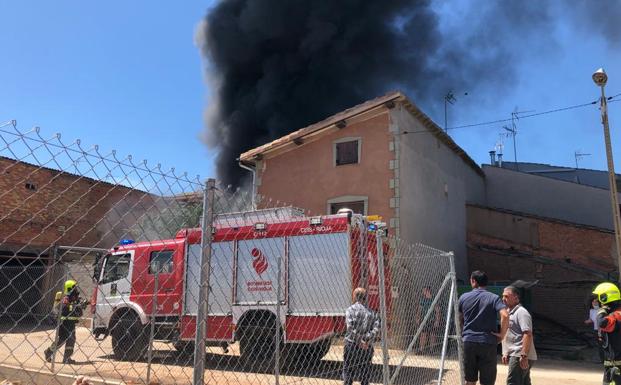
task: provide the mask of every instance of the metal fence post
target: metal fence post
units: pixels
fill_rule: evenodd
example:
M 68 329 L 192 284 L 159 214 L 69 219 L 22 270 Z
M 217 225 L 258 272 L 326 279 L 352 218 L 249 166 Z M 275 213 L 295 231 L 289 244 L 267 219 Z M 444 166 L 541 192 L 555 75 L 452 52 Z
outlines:
M 387 335 L 387 313 L 386 304 L 385 281 L 384 256 L 381 233 L 378 228 L 376 235 L 377 256 L 379 275 L 379 285 L 381 328 L 381 341 L 383 357 L 383 384 L 388 385 L 390 381 L 389 357 Z
M 65 294 L 64 290 L 64 286 L 65 282 L 69 279 L 69 271 L 68 267 L 64 267 L 66 268 L 65 273 L 65 278 L 62 283 L 61 296 L 61 300 L 59 304 L 57 304 L 57 312 L 58 310 L 54 341 L 52 347 L 51 372 L 55 372 L 55 364 L 56 354 L 58 350 L 59 337 L 59 333 L 62 321 L 62 303 Z M 56 257 L 57 250 L 55 247 L 54 252 Z
M 152 306 L 150 327 L 149 342 L 147 362 L 147 374 L 146 385 L 150 385 L 151 372 L 152 368 L 153 345 L 155 330 L 155 321 L 157 309 L 158 304 L 157 297 L 159 286 L 159 261 L 156 261 L 155 266 L 154 286 L 152 300 Z
M 205 344 L 207 324 L 209 287 L 209 281 L 212 249 L 211 245 L 213 224 L 215 191 L 215 179 L 208 179 L 205 187 L 203 199 L 203 208 L 201 228 L 202 229 L 201 248 L 202 248 L 201 257 L 200 288 L 196 327 L 193 376 L 193 385 L 204 385 L 205 360 Z
M 454 273 L 453 263 L 451 263 L 451 282 L 449 298 L 449 302 L 447 308 L 446 321 L 443 339 L 442 347 L 437 384 L 440 385 L 442 384 L 442 380 L 447 350 L 451 320 L 451 314 L 453 310 L 454 297 L 454 293 L 456 289 L 455 272 Z M 452 254 L 448 254 L 448 258 L 452 261 Z
M 455 267 L 454 255 L 451 251 L 449 259 L 450 264 L 450 268 L 452 275 L 452 282 L 455 288 L 453 295 L 453 312 L 455 328 L 455 339 L 457 344 L 458 356 L 460 375 L 460 383 L 463 384 L 465 383 L 465 379 L 463 365 L 463 344 L 461 332 L 461 321 L 459 313 L 459 308 L 457 286 L 456 268 Z
M 278 259 L 277 274 L 277 286 L 276 307 L 277 319 L 275 327 L 275 348 L 274 367 L 275 385 L 279 385 L 280 365 L 280 344 L 281 334 L 280 330 L 281 304 L 281 293 L 282 287 L 281 283 L 282 271 L 281 265 L 282 257 L 279 253 Z

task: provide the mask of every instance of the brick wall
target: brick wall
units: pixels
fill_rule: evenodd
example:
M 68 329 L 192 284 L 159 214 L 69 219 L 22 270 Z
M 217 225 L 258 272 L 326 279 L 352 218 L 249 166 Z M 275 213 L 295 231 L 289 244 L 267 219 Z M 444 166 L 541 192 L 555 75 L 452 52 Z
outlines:
M 468 261 L 470 270 L 480 269 L 485 271 L 492 281 L 511 282 L 518 279 L 527 280 L 539 280 L 539 284 L 531 290 L 533 313 L 576 331 L 589 331 L 583 323 L 588 313 L 588 300 L 590 292 L 596 283 L 608 279 L 616 279 L 616 265 L 613 257 L 614 234 L 607 230 L 524 214 L 470 205 L 468 209 Z
M 125 187 L 40 167 L 6 158 L 0 157 L 0 224 L 0 246 L 6 249 L 17 250 L 27 245 L 29 250 L 42 251 L 54 244 L 107 248 L 112 246 L 136 220 L 143 213 L 153 204 L 151 196 L 147 193 Z
M 29 297 L 22 307 L 9 306 L 14 298 L 0 298 L 1 316 L 15 309 L 39 318 L 50 313 L 56 290 L 62 290 L 64 279 L 71 278 L 79 282 L 86 297 L 90 297 L 93 287 L 91 276 L 93 255 L 60 253 L 60 263 L 53 263 L 53 245 L 108 249 L 117 243 L 146 211 L 154 208 L 156 201 L 153 196 L 145 192 L 88 178 L 40 167 L 0 156 L 0 255 L 4 276 L 11 268 L 21 281 L 14 280 L 9 283 L 17 289 L 22 285 L 34 288 L 38 295 Z M 17 259 L 11 256 L 17 252 Z M 48 265 L 44 268 L 41 262 Z

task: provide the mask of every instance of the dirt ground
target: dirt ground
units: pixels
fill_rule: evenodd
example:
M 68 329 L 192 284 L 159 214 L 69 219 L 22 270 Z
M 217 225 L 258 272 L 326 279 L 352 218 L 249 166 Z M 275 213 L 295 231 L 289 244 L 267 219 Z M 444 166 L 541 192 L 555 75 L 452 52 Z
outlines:
M 147 362 L 118 362 L 113 357 L 109 338 L 103 341 L 95 341 L 88 329 L 80 327 L 77 334 L 76 352 L 73 357 L 78 363 L 74 365 L 63 365 L 58 353 L 52 372 L 73 375 L 84 375 L 107 380 L 111 382 L 144 383 L 149 375 L 151 382 L 163 384 L 190 384 L 192 380 L 192 363 L 189 357 L 178 353 L 168 344 L 155 344 L 153 354 L 153 365 L 149 374 Z M 53 366 L 43 360 L 43 351 L 52 342 L 53 330 L 25 330 L 0 333 L 0 365 L 22 367 L 29 372 L 50 372 Z M 244 366 L 239 360 L 236 343 L 227 354 L 220 348 L 209 348 L 206 363 L 205 382 L 209 384 L 274 384 L 274 375 L 261 369 Z M 595 364 L 571 361 L 540 360 L 532 370 L 533 385 L 551 385 L 568 384 L 583 385 L 601 383 L 601 368 Z M 342 346 L 335 345 L 319 365 L 313 365 L 311 369 L 303 367 L 281 369 L 280 384 L 341 384 Z M 420 355 L 409 357 L 394 384 L 437 384 L 438 358 Z M 446 360 L 443 384 L 459 384 L 457 361 Z M 371 381 L 379 384 L 382 380 L 381 358 L 376 349 Z M 393 374 L 401 357 L 401 351 L 390 351 L 390 367 Z M 505 384 L 506 366 L 499 365 L 497 384 Z
M 531 380 L 534 385 L 584 385 L 601 384 L 603 370 L 601 366 L 597 364 L 587 362 L 569 361 L 554 360 L 544 359 L 537 362 L 532 369 Z M 503 365 L 499 364 L 496 385 L 506 384 L 507 367 Z

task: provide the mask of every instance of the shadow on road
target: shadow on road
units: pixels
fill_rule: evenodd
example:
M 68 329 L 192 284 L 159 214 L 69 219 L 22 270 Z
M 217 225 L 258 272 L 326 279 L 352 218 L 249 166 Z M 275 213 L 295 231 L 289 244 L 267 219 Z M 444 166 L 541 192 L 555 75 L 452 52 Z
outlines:
M 47 318 L 42 318 L 20 317 L 16 316 L 12 317 L 7 315 L 0 317 L 0 333 L 4 334 L 21 333 L 19 334 L 50 330 L 55 329 L 56 325 L 54 321 Z
M 280 371 L 281 376 L 292 376 L 296 377 L 341 380 L 343 365 L 342 361 L 324 359 L 313 365 L 304 365 L 304 363 L 283 365 Z M 273 374 L 273 368 L 267 369 L 244 364 L 238 356 L 206 353 L 206 369 L 242 373 L 248 373 Z M 438 370 L 431 368 L 406 366 L 401 369 L 398 377 L 395 381 L 394 385 L 417 383 L 425 384 L 437 380 Z M 193 366 L 193 356 L 166 350 L 158 350 L 153 352 L 153 363 L 163 365 L 186 366 Z M 382 365 L 372 363 L 370 373 L 371 382 L 382 383 Z M 115 360 L 112 355 L 99 357 L 108 360 Z M 391 364 L 389 372 L 394 373 L 396 366 Z M 146 364 L 146 359 L 140 361 Z

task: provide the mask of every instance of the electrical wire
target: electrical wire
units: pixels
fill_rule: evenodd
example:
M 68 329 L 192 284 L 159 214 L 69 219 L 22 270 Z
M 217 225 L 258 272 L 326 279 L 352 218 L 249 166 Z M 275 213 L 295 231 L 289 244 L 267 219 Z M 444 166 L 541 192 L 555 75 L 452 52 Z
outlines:
M 517 119 L 521 119 L 544 115 L 565 111 L 589 106 L 596 105 L 599 101 L 599 99 L 594 101 L 566 107 L 564 107 L 526 115 L 518 116 Z M 450 130 L 476 127 L 509 122 L 517 118 L 507 118 L 505 119 L 501 119 L 465 125 L 450 127 L 447 128 L 447 131 Z M 620 100 L 614 98 L 621 96 L 621 92 L 617 94 L 606 98 L 608 102 L 616 102 Z M 429 133 L 431 131 L 425 130 L 419 130 L 417 131 L 405 131 L 401 134 Z

